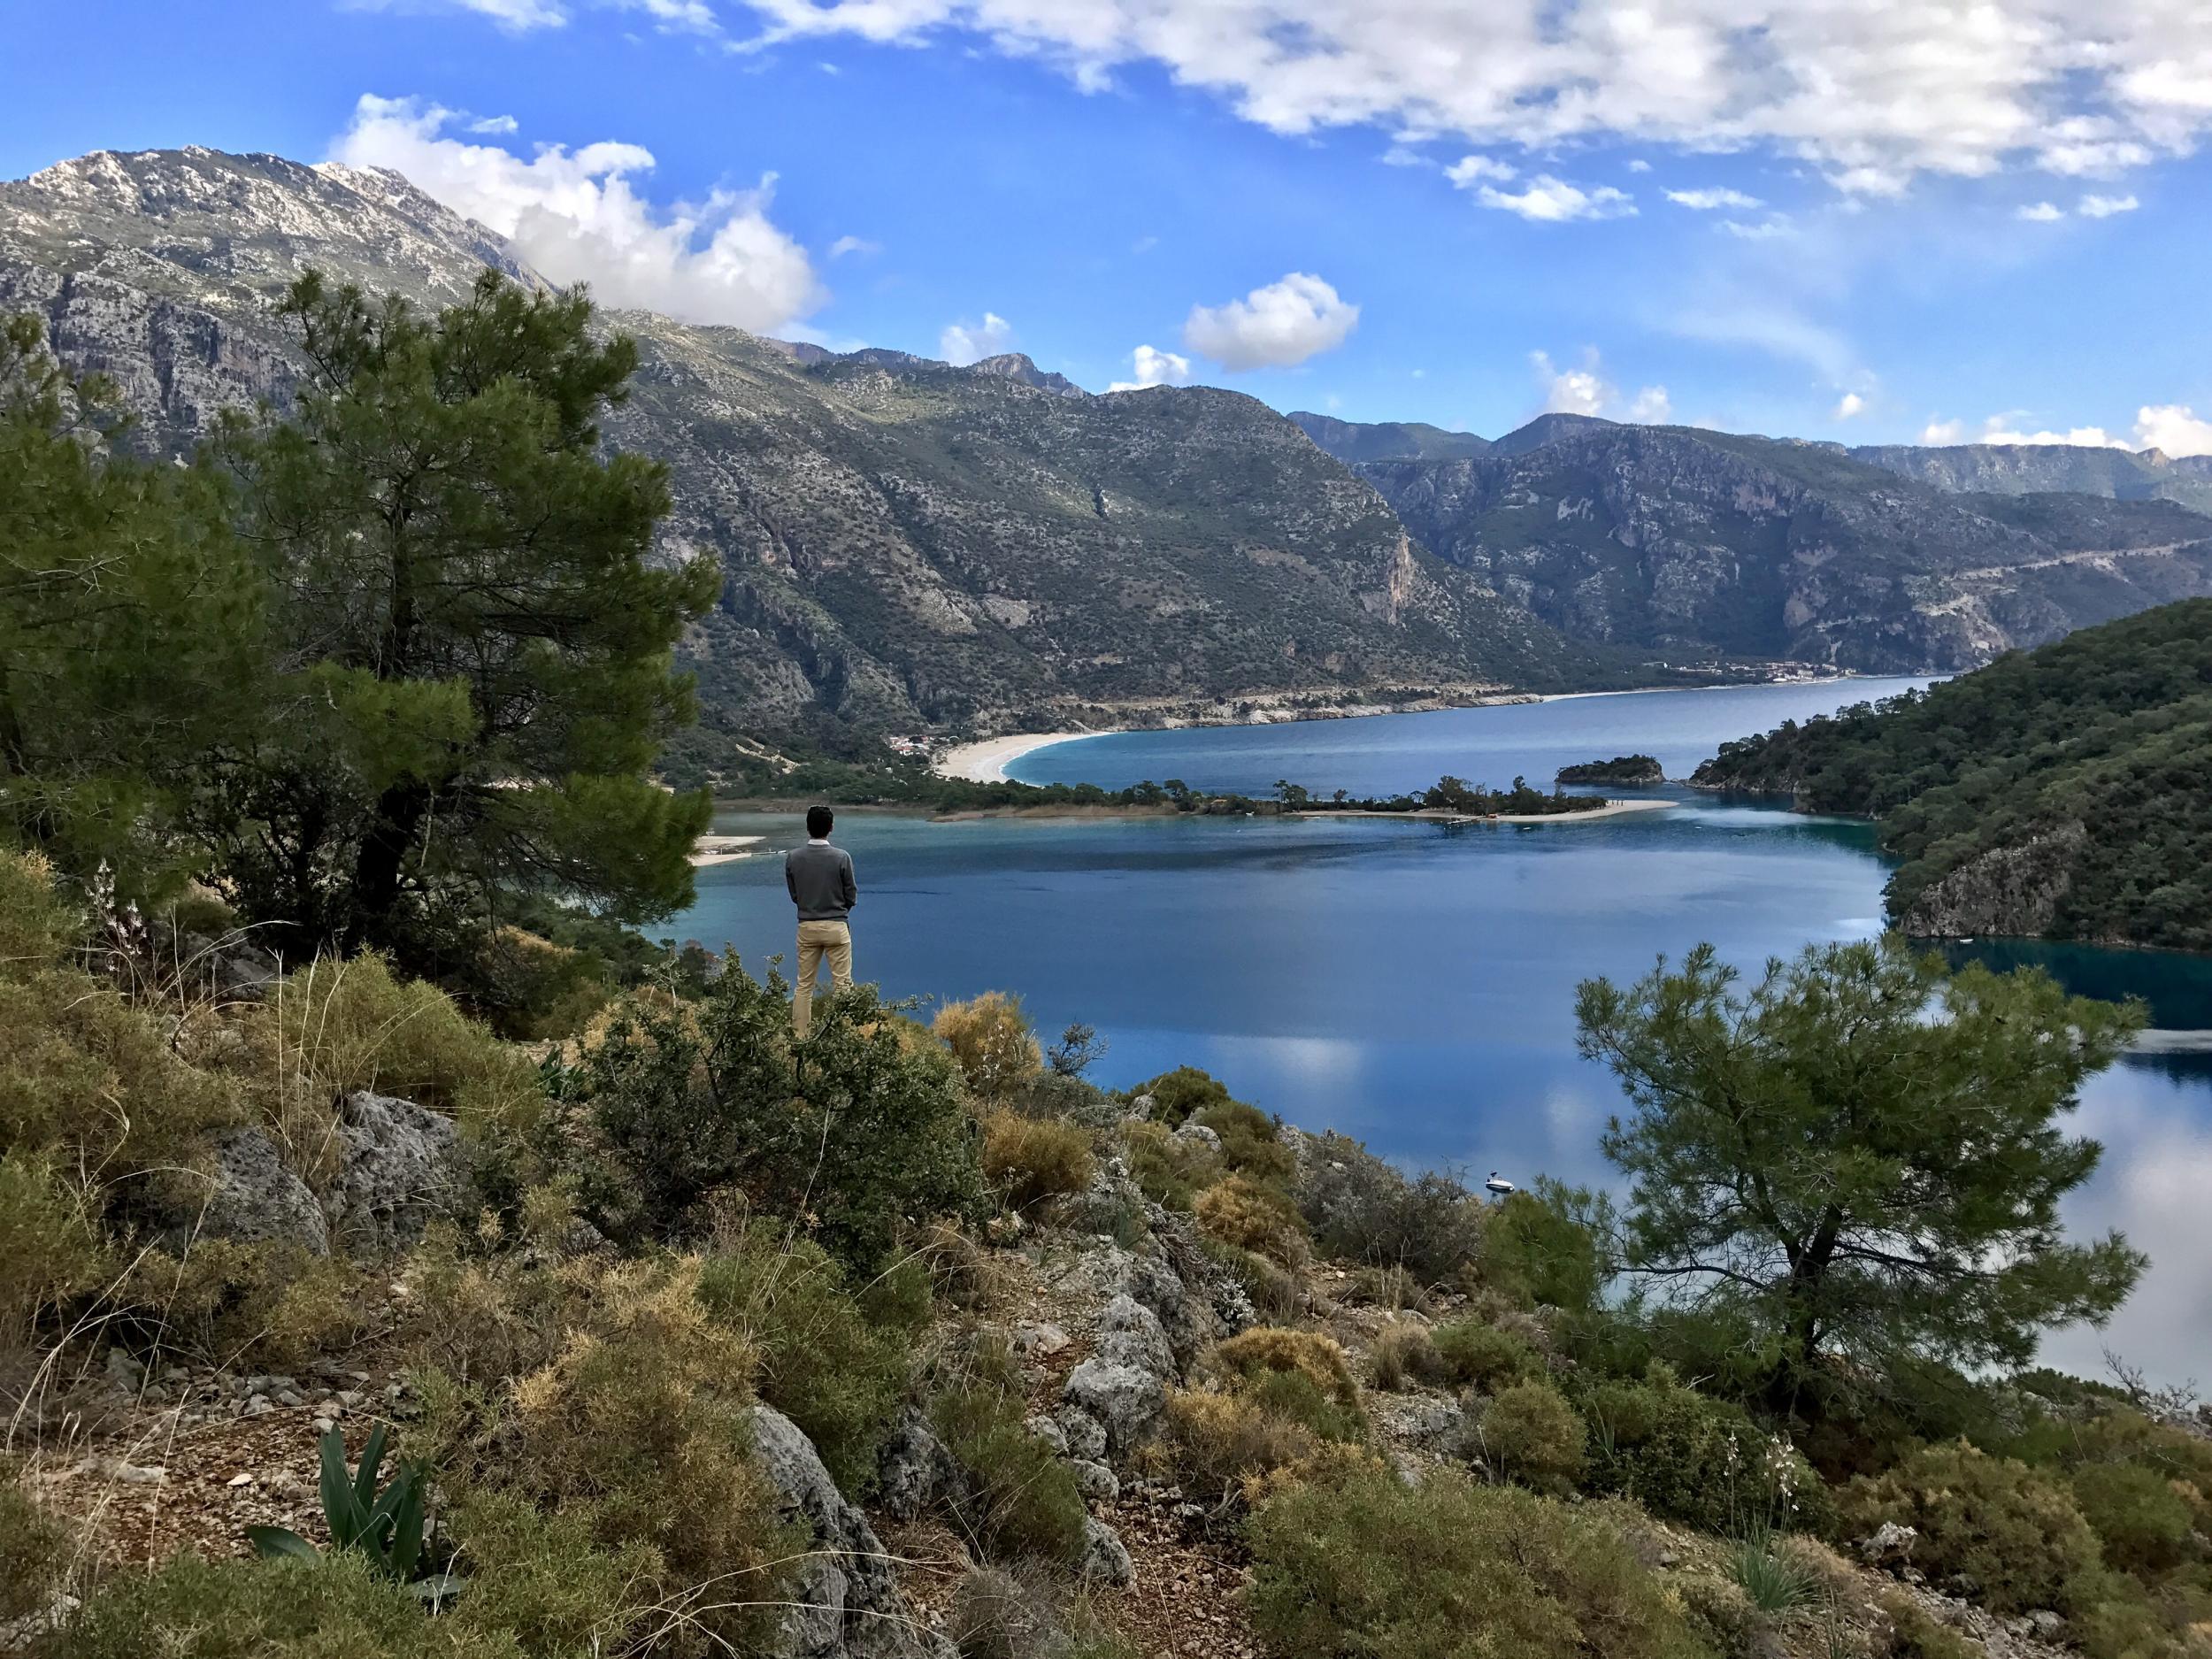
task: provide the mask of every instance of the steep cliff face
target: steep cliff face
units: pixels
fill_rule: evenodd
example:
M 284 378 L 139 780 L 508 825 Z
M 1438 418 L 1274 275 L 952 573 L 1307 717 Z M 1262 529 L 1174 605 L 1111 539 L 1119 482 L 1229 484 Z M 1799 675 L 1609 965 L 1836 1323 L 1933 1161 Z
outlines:
M 2084 825 L 2073 821 L 2050 832 L 1978 854 L 1919 890 L 1897 919 L 1901 931 L 1917 937 L 1970 938 L 1990 936 L 2040 937 L 2049 933 L 2073 883 L 2076 864 L 2087 835 Z
M 1954 495 L 1857 463 L 1829 448 L 1705 432 L 1587 422 L 1500 443 L 1479 458 L 1364 462 L 1358 467 L 1423 544 L 1574 637 L 1662 653 L 1718 653 L 1821 662 L 1868 672 L 1955 671 L 2161 602 L 2212 592 L 2212 520 L 2163 501 L 2125 502 L 2078 496 Z
M 627 311 L 608 319 L 637 337 L 642 361 L 631 403 L 608 423 L 611 440 L 667 461 L 677 497 L 663 549 L 671 558 L 712 552 L 729 572 L 724 603 L 687 643 L 712 722 L 770 736 L 964 721 L 1000 724 L 1156 702 L 1595 684 L 1612 672 L 1610 659 L 1565 641 L 1465 570 L 1413 547 L 1375 491 L 1256 400 L 1216 389 L 1164 388 L 1098 397 L 1011 353 L 962 369 L 879 349 L 847 355 Z M 273 314 L 273 297 L 308 267 L 432 306 L 459 298 L 486 264 L 528 278 L 502 241 L 388 173 L 191 150 L 86 157 L 0 188 L 0 310 L 40 312 L 65 362 L 111 375 L 141 419 L 140 442 L 161 452 L 188 449 L 222 408 L 287 398 L 295 370 L 292 340 Z
M 2078 445 L 1974 445 L 1949 446 L 1862 446 L 1847 451 L 1851 457 L 1947 491 L 2000 495 L 2072 492 L 2121 500 L 2170 500 L 2201 511 L 2212 512 L 2212 456 L 2173 457 L 2154 449 L 2136 452 Z

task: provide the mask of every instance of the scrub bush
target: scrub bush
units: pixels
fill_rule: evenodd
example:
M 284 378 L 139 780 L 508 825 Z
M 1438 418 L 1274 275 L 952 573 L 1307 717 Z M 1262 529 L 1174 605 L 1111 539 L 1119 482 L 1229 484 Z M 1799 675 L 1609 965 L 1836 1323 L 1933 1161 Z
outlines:
M 1206 1370 L 1240 1384 L 1249 1384 L 1272 1374 L 1298 1374 L 1310 1380 L 1319 1392 L 1344 1409 L 1357 1411 L 1358 1390 L 1342 1348 L 1333 1339 L 1320 1333 L 1278 1327 L 1259 1326 L 1245 1331 L 1216 1345 L 1205 1358 Z
M 1379 1267 L 1403 1269 L 1425 1286 L 1449 1282 L 1482 1254 L 1486 1219 L 1482 1205 L 1448 1174 L 1432 1171 L 1409 1179 L 1348 1137 L 1329 1133 L 1319 1137 L 1299 1195 L 1301 1206 L 1321 1252 L 1331 1257 L 1356 1259 Z
M 805 1240 L 783 1240 L 763 1226 L 744 1230 L 704 1258 L 698 1271 L 698 1296 L 718 1325 L 743 1337 L 757 1356 L 756 1387 L 762 1399 L 790 1418 L 809 1436 L 833 1477 L 849 1495 L 856 1494 L 874 1471 L 878 1448 L 905 1394 L 910 1372 L 910 1325 L 870 1316 L 846 1290 L 843 1271 L 819 1247 Z
M 330 1552 L 314 1562 L 287 1560 L 210 1562 L 182 1553 L 156 1571 L 122 1573 L 105 1581 L 69 1622 L 51 1648 L 59 1659 L 305 1659 L 375 1655 L 380 1659 L 524 1659 L 515 1638 L 459 1617 L 427 1618 L 420 1601 L 403 1586 L 374 1578 L 364 1559 L 349 1552 Z
M 1194 1208 L 1200 1226 L 1212 1238 L 1258 1255 L 1286 1269 L 1302 1267 L 1308 1256 L 1308 1241 L 1304 1224 L 1296 1208 L 1279 1193 L 1238 1175 L 1232 1175 L 1199 1194 Z
M 1025 1118 L 1002 1110 L 984 1118 L 981 1158 L 982 1175 L 999 1190 L 1009 1208 L 1023 1212 L 1051 1199 L 1083 1191 L 1091 1181 L 1095 1166 L 1089 1134 L 1070 1123 Z
M 793 1052 L 786 988 L 775 974 L 758 983 L 732 961 L 700 1002 L 684 1004 L 649 992 L 624 998 L 559 1087 L 584 1120 L 575 1126 L 578 1188 L 585 1211 L 611 1236 L 635 1242 L 700 1232 L 703 1199 L 726 1191 L 741 1194 L 757 1212 L 802 1222 L 851 1273 L 872 1274 L 908 1222 L 980 1219 L 986 1207 L 972 1128 L 950 1056 L 859 988 L 821 1005 L 803 1053 Z
M 2100 1541 L 2103 1560 L 2116 1570 L 2151 1577 L 2178 1566 L 2195 1554 L 2193 1510 L 2167 1478 L 2143 1465 L 2096 1463 L 2075 1470 L 2070 1481 L 2074 1501 Z
M 1198 1194 L 1219 1179 L 1224 1171 L 1218 1156 L 1201 1142 L 1179 1139 L 1162 1124 L 1148 1121 L 1129 1124 L 1122 1133 L 1130 1173 L 1147 1197 L 1171 1210 L 1189 1211 Z
M 1563 1494 L 1574 1490 L 1585 1470 L 1585 1428 L 1580 1417 L 1560 1392 L 1545 1381 L 1519 1382 L 1498 1392 L 1483 1408 L 1470 1446 L 1495 1474 L 1540 1491 Z
M 1432 1342 L 1445 1369 L 1447 1379 L 1455 1386 L 1471 1386 L 1489 1393 L 1519 1382 L 1543 1378 L 1547 1370 L 1543 1358 L 1525 1338 L 1478 1319 L 1464 1319 L 1440 1325 L 1433 1332 Z
M 1896 1521 L 1917 1530 L 1914 1563 L 1938 1581 L 1964 1573 L 1978 1584 L 1986 1606 L 2003 1614 L 2043 1608 L 2070 1609 L 2069 1581 L 2098 1565 L 2098 1540 L 2066 1488 L 2015 1460 L 1993 1457 L 1962 1444 L 1929 1446 L 1878 1479 L 1859 1478 L 1845 1489 L 1839 1499 L 1842 1518 L 1855 1536 L 1870 1533 L 1884 1521 Z
M 1391 1393 L 1404 1389 L 1410 1383 L 1434 1385 L 1444 1382 L 1448 1371 L 1426 1325 L 1402 1319 L 1384 1326 L 1375 1338 L 1369 1352 L 1373 1386 Z
M 1132 1101 L 1149 1096 L 1152 1118 L 1171 1129 L 1179 1126 L 1204 1107 L 1230 1102 L 1232 1098 L 1225 1086 L 1197 1068 L 1184 1066 L 1161 1075 L 1129 1092 Z
M 1425 1659 L 1464 1651 L 1476 1632 L 1483 1650 L 1521 1659 L 1696 1659 L 1704 1650 L 1615 1531 L 1555 1502 L 1509 1487 L 1486 1487 L 1446 1470 L 1409 1488 L 1389 1471 L 1290 1489 L 1267 1504 L 1248 1525 L 1255 1573 L 1249 1598 L 1254 1624 L 1271 1650 L 1310 1659 Z
M 1071 1567 L 1081 1559 L 1087 1510 L 1072 1471 L 1048 1443 L 1032 1433 L 1025 1424 L 1027 1410 L 1002 1349 L 979 1353 L 968 1374 L 954 1379 L 932 1400 L 929 1411 L 932 1425 L 959 1472 L 949 1502 L 949 1517 L 980 1555 L 997 1562 L 1033 1558 Z
M 1765 1432 L 1741 1409 L 1681 1386 L 1664 1365 L 1654 1365 L 1646 1382 L 1605 1382 L 1580 1394 L 1580 1408 L 1589 1429 L 1587 1487 L 1594 1492 L 1634 1498 L 1655 1515 L 1711 1532 L 1740 1533 L 1755 1528 L 1825 1532 L 1832 1522 L 1828 1492 L 1798 1453 Z
M 59 1588 L 67 1557 L 67 1540 L 62 1529 L 24 1488 L 12 1462 L 0 1461 L 0 1624 L 44 1611 Z
M 1024 1091 L 1043 1071 L 1043 1055 L 1018 997 L 993 990 L 966 1002 L 948 1002 L 932 1022 L 932 1031 L 950 1052 L 968 1087 L 982 1101 L 1003 1102 Z
M 1219 1157 L 1226 1169 L 1263 1186 L 1286 1187 L 1295 1172 L 1295 1160 L 1289 1148 L 1281 1141 L 1275 1123 L 1263 1111 L 1240 1102 L 1224 1100 L 1207 1106 L 1193 1114 L 1190 1121 L 1215 1132 L 1221 1141 Z

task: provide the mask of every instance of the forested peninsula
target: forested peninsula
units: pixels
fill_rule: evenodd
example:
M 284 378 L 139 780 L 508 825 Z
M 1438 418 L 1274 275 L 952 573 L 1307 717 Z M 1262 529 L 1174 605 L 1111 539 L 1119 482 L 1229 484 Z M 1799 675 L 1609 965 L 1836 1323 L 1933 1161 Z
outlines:
M 1882 849 L 1901 861 L 1886 890 L 1890 917 L 1909 933 L 1929 936 L 2013 935 L 2212 951 L 2212 601 L 2193 599 L 2106 624 L 1928 688 L 1724 746 L 1692 779 L 1699 787 L 1788 794 L 1801 811 L 1861 814 L 1879 819 Z

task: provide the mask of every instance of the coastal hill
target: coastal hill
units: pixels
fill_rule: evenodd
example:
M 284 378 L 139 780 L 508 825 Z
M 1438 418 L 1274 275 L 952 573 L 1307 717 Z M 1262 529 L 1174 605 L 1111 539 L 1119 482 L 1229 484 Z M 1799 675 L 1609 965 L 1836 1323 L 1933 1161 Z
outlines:
M 2212 593 L 2212 519 L 2174 501 L 2088 493 L 1967 493 L 1908 478 L 1832 447 L 1684 427 L 1639 426 L 1554 413 L 1467 457 L 1398 456 L 1355 462 L 1424 548 L 1506 594 L 1571 637 L 1667 656 L 1708 654 L 1818 662 L 1866 672 L 1955 672 L 2165 601 Z M 1360 446 L 1333 439 L 1340 456 Z
M 1011 353 L 962 368 L 879 349 L 844 354 L 626 311 L 609 316 L 641 349 L 630 402 L 607 422 L 609 441 L 669 465 L 676 507 L 661 530 L 664 557 L 718 556 L 728 576 L 721 603 L 686 641 L 711 733 L 833 750 L 872 733 L 1118 718 L 1234 718 L 1252 706 L 1623 684 L 1617 654 L 1569 641 L 1479 579 L 1414 545 L 1374 490 L 1258 401 L 1227 390 L 1178 387 L 1096 396 Z M 223 408 L 286 399 L 296 368 L 290 332 L 271 313 L 271 298 L 306 267 L 434 307 L 461 300 L 485 264 L 528 276 L 504 242 L 389 173 L 194 150 L 83 157 L 0 188 L 0 312 L 36 311 L 66 365 L 115 379 L 152 449 L 187 450 Z
M 1883 849 L 1903 861 L 1888 885 L 1889 914 L 1910 933 L 1938 936 L 2018 935 L 2202 949 L 2212 946 L 2212 600 L 2176 603 L 2088 630 L 1916 693 L 1724 746 L 1694 777 L 1700 787 L 1790 794 L 1801 810 L 1878 817 Z

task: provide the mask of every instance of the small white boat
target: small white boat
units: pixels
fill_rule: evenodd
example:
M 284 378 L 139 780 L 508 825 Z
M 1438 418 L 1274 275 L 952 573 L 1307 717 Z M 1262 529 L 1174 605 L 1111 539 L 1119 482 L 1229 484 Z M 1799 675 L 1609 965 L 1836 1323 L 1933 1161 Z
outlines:
M 1517 1190 L 1514 1183 L 1502 1177 L 1494 1170 L 1484 1184 L 1486 1191 L 1496 1196 L 1509 1195 Z

